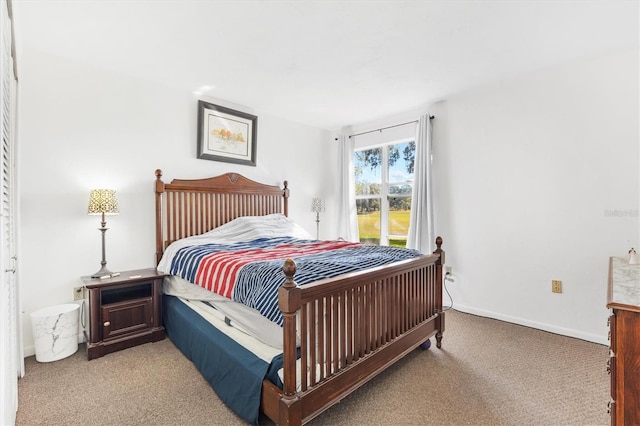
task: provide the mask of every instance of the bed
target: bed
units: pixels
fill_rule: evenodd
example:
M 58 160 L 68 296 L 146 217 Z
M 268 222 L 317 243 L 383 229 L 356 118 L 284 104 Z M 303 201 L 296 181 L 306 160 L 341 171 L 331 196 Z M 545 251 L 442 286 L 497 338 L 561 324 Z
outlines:
M 226 333 L 232 323 L 225 315 L 223 320 L 206 319 L 207 313 L 198 314 L 199 307 L 188 307 L 184 299 L 168 294 L 163 295 L 163 321 L 169 337 L 196 366 L 226 404 L 249 423 L 257 424 L 260 412 L 280 425 L 300 425 L 308 422 L 347 396 L 408 353 L 435 336 L 436 346 L 440 349 L 445 325 L 445 315 L 442 309 L 442 267 L 444 263 L 442 239 L 438 236 L 434 253 L 344 274 L 300 285 L 295 281 L 303 272 L 290 257 L 284 260 L 281 269 L 281 284 L 277 290 L 280 345 L 267 356 L 254 354 L 249 343 L 245 345 Z M 283 187 L 259 183 L 233 172 L 206 179 L 175 179 L 168 183 L 162 182 L 162 170 L 156 170 L 155 192 L 156 208 L 156 262 L 160 263 L 171 244 L 222 229 L 245 217 L 288 216 L 289 189 L 286 180 Z

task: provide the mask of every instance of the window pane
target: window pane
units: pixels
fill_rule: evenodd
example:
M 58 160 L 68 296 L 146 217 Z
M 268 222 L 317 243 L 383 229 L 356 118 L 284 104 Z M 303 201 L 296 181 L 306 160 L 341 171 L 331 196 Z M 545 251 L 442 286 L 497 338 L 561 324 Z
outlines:
M 389 165 L 388 170 L 388 183 L 413 182 L 414 174 L 415 146 L 415 142 L 411 141 L 406 143 L 394 144 L 388 146 Z
M 401 184 L 389 185 L 389 190 L 388 188 L 389 194 L 390 196 L 402 194 L 411 195 L 412 191 L 412 183 L 407 183 L 405 184 Z M 409 200 L 409 204 L 406 208 L 410 208 L 410 202 Z
M 382 181 L 382 152 L 381 148 L 376 148 L 367 150 L 359 151 L 354 151 L 355 191 L 356 195 L 379 195 Z
M 380 198 L 374 199 L 364 199 L 356 200 L 358 224 L 359 228 L 359 237 L 361 242 L 371 243 L 376 244 L 380 244 Z
M 389 197 L 389 211 L 388 218 L 389 236 L 402 236 L 406 237 L 408 234 L 409 223 L 410 219 L 411 197 Z

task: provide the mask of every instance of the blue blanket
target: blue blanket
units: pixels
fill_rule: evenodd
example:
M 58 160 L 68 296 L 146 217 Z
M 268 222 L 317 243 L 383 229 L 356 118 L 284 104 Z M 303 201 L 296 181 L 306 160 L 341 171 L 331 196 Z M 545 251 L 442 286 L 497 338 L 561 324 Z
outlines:
M 218 330 L 176 297 L 163 295 L 163 323 L 170 339 L 197 368 L 223 402 L 238 415 L 250 424 L 257 425 L 259 420 L 262 383 L 266 378 L 281 386 L 277 372 L 282 366 L 282 355 L 275 357 L 270 365 Z

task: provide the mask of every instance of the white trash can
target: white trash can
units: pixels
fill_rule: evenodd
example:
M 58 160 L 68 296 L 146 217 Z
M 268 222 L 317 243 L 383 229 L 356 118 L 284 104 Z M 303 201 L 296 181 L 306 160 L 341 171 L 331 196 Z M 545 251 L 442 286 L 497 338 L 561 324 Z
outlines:
M 31 313 L 32 326 L 37 362 L 49 362 L 59 360 L 67 357 L 75 353 L 78 348 L 78 331 L 79 305 L 75 304 L 63 304 L 40 309 Z

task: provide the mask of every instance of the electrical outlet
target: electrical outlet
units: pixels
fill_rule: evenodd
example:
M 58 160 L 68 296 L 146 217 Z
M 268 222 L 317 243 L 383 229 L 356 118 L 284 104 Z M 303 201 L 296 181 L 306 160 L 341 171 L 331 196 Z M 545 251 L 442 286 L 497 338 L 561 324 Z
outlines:
M 562 281 L 558 280 L 552 280 L 552 292 L 555 293 L 562 293 Z
M 450 266 L 445 266 L 445 274 L 452 274 L 452 267 Z
M 74 287 L 73 290 L 73 300 L 83 300 L 85 297 L 85 287 L 83 286 L 79 287 Z

